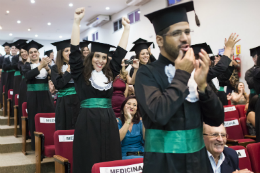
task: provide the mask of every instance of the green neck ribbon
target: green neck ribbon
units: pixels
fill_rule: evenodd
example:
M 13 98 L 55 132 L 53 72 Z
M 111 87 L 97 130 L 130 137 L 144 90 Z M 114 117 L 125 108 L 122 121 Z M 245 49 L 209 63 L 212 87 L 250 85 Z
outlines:
M 224 87 L 220 86 L 220 89 L 217 91 L 224 91 Z
M 250 89 L 250 94 L 256 94 L 256 93 L 254 89 Z
M 20 76 L 21 75 L 20 71 L 15 71 L 14 76 Z
M 49 88 L 49 87 L 47 83 L 41 83 L 39 84 L 27 84 L 27 91 L 46 91 L 47 90 L 48 92 Z
M 89 98 L 91 99 L 86 99 L 82 101 L 81 102 L 81 108 L 111 108 L 112 106 L 111 99 L 105 98 Z
M 205 146 L 203 138 L 203 129 L 204 128 L 200 127 L 199 128 L 188 130 L 168 131 L 164 130 L 152 129 L 146 129 L 145 136 L 145 152 L 167 153 L 194 153 L 201 150 L 201 149 L 205 147 Z
M 63 97 L 64 96 L 77 94 L 76 93 L 75 87 L 70 87 L 68 88 L 60 89 L 58 92 L 58 97 Z

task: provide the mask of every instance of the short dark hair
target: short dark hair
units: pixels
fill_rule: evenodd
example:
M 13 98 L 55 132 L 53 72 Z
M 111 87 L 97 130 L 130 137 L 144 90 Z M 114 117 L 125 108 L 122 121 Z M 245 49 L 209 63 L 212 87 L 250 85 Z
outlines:
M 170 29 L 170 27 L 168 27 L 164 29 L 157 34 L 158 35 L 163 37 L 164 38 L 165 38 L 165 34 L 167 34 L 167 33 Z

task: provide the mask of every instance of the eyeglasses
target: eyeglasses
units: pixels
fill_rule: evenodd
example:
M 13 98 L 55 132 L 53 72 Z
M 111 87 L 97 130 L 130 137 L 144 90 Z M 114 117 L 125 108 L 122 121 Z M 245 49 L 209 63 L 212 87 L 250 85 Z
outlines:
M 202 135 L 206 135 L 213 138 L 218 138 L 220 136 L 224 139 L 228 138 L 228 134 L 223 134 L 215 133 L 213 134 L 204 134 Z
M 177 37 L 181 36 L 183 32 L 187 35 L 190 35 L 191 32 L 195 32 L 193 30 L 187 29 L 185 30 L 176 30 L 171 33 L 165 34 L 163 35 L 166 36 L 170 36 Z

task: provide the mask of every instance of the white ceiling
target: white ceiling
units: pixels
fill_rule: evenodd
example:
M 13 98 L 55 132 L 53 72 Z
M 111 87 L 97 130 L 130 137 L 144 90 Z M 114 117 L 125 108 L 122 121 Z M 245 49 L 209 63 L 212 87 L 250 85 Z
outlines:
M 33 39 L 56 40 L 61 40 L 70 38 L 71 30 L 73 21 L 73 17 L 75 9 L 79 7 L 85 7 L 86 11 L 85 16 L 81 23 L 81 31 L 86 30 L 86 23 L 93 18 L 100 14 L 105 15 L 111 15 L 120 11 L 127 7 L 125 2 L 127 0 L 35 0 L 34 4 L 31 3 L 31 0 L 0 0 L 0 26 L 3 28 L 0 31 L 0 40 L 14 40 L 20 38 Z M 69 7 L 69 3 L 73 3 L 73 7 Z M 106 10 L 105 7 L 110 7 L 110 10 Z M 9 14 L 5 14 L 8 9 L 10 12 Z M 21 22 L 19 25 L 17 22 L 19 19 Z M 49 21 L 51 24 L 49 27 L 47 24 Z M 39 37 L 35 38 L 36 33 Z M 31 28 L 31 31 L 28 31 L 28 28 Z M 12 32 L 12 36 L 8 35 Z M 59 38 L 60 35 L 63 38 Z

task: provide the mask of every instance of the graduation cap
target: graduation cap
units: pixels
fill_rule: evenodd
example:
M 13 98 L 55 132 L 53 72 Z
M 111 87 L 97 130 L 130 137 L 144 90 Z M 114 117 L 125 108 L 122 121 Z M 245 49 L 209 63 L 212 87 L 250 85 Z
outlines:
M 69 39 L 67 40 L 65 40 L 57 42 L 51 43 L 52 45 L 56 46 L 57 51 L 62 50 L 68 47 L 70 47 L 71 43 L 71 40 Z
M 162 9 L 146 15 L 145 16 L 150 20 L 154 27 L 156 34 L 160 33 L 159 32 L 172 25 L 181 22 L 188 22 L 187 12 L 194 11 L 194 6 L 193 1 L 189 1 L 184 3 L 178 4 Z M 200 26 L 200 22 L 195 12 L 195 18 L 197 26 Z
M 137 40 L 133 42 L 133 44 L 142 43 L 147 43 L 148 41 L 144 39 L 141 38 L 137 39 Z M 153 48 L 155 48 L 154 42 L 153 44 Z
M 202 48 L 204 50 L 209 54 L 213 53 L 212 52 L 209 46 L 205 43 L 199 43 L 201 44 L 196 44 L 191 46 L 193 49 L 195 55 L 198 55 L 201 51 Z
M 20 50 L 28 44 L 25 42 L 24 43 L 17 45 L 16 48 Z
M 91 52 L 99 52 L 107 54 L 109 54 L 110 47 L 111 48 L 116 48 L 115 46 L 103 43 L 96 42 L 92 41 L 88 41 L 90 44 L 91 42 Z
M 20 39 L 12 43 L 12 46 L 19 47 L 19 45 L 26 43 L 27 40 L 23 39 Z
M 260 53 L 260 46 L 250 49 L 250 56 L 254 57 L 255 55 Z
M 38 50 L 44 46 L 40 44 L 41 43 L 35 42 L 33 39 L 32 41 L 28 43 L 28 44 L 23 47 L 23 49 L 27 50 L 29 52 L 30 49 L 32 48 L 36 48 Z
M 207 44 L 207 48 L 206 52 L 209 54 L 213 54 L 211 47 L 208 45 Z
M 138 43 L 134 45 L 130 51 L 131 53 L 131 51 L 135 51 L 136 54 L 138 54 L 141 50 L 146 49 L 148 49 L 153 42 L 147 42 L 145 43 Z
M 50 54 L 54 51 L 52 50 L 47 50 L 49 51 L 45 51 L 44 54 L 45 55 L 49 57 L 50 57 Z
M 7 46 L 11 47 L 11 44 L 6 42 L 2 45 L 3 47 Z
M 90 41 L 82 41 L 84 42 L 80 42 L 80 47 L 81 49 L 85 47 L 89 47 L 88 46 L 90 43 Z

